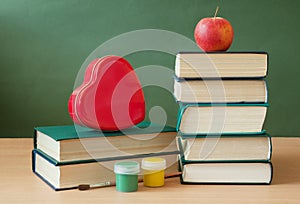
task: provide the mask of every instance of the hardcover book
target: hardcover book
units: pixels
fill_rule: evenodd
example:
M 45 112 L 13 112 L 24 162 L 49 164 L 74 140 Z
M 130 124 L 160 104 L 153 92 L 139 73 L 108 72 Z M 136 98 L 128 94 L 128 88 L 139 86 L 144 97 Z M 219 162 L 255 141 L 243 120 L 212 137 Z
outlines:
M 177 153 L 157 153 L 116 158 L 108 158 L 91 161 L 77 161 L 72 163 L 68 162 L 59 162 L 54 159 L 50 157 L 46 154 L 39 150 L 35 149 L 32 153 L 32 169 L 34 173 L 38 176 L 52 188 L 55 190 L 61 190 L 76 189 L 79 185 L 84 184 L 94 185 L 97 184 L 101 185 L 108 186 L 115 181 L 115 176 L 113 168 L 115 162 L 124 161 L 130 161 L 132 160 L 140 162 L 143 158 L 150 157 L 160 157 L 166 159 L 167 164 L 167 168 L 165 171 L 166 174 L 174 173 L 178 171 Z
M 265 52 L 213 52 L 209 53 L 199 52 L 179 52 L 176 57 L 175 66 L 175 73 L 177 77 L 182 78 L 248 78 L 261 78 L 267 76 L 268 62 L 268 54 Z
M 224 134 L 239 133 L 261 133 L 266 115 L 267 109 L 268 104 L 264 103 L 265 104 L 221 104 L 223 103 L 215 104 L 193 104 L 179 103 L 179 111 L 177 125 L 177 129 L 180 133 L 185 134 L 207 134 L 220 133 Z
M 175 77 L 174 84 L 174 96 L 176 100 L 185 103 L 249 103 L 267 103 L 267 85 L 264 79 L 243 80 L 239 79 L 231 80 L 181 80 Z
M 186 135 L 182 135 L 177 138 L 178 146 L 181 153 L 181 157 L 187 162 L 222 162 L 226 161 L 233 162 L 266 162 L 271 159 L 272 149 L 272 145 L 270 136 L 265 133 L 260 134 L 246 134 L 224 135 L 200 135 L 194 136 Z
M 162 152 L 172 152 L 177 151 L 176 142 L 176 137 L 177 133 L 175 128 L 165 126 L 155 125 L 147 123 L 142 123 L 136 128 L 130 128 L 121 132 L 122 131 L 112 132 L 103 132 L 79 126 L 53 126 L 39 127 L 35 128 L 34 141 L 34 148 L 38 149 L 58 161 L 63 162 L 82 160 L 89 160 L 112 157 L 128 156 L 132 155 Z
M 261 162 L 257 163 L 253 162 L 220 162 L 216 163 L 212 162 L 197 162 L 195 163 L 191 162 L 187 162 L 183 159 L 179 159 L 179 165 L 182 172 L 181 179 L 181 183 L 186 184 L 201 184 L 199 183 L 208 184 L 270 184 L 272 180 L 273 170 L 271 162 Z

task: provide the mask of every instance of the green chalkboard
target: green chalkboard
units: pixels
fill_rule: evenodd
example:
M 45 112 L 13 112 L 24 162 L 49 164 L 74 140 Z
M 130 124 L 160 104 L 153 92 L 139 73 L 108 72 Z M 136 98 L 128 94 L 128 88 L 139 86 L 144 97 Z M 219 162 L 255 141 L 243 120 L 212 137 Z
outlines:
M 32 137 L 33 126 L 73 124 L 67 112 L 67 101 L 77 81 L 81 66 L 94 50 L 102 44 L 117 36 L 127 32 L 145 29 L 153 29 L 169 31 L 183 36 L 193 41 L 193 31 L 196 24 L 203 17 L 212 16 L 217 5 L 221 6 L 218 14 L 228 19 L 234 27 L 235 35 L 230 51 L 267 51 L 270 56 L 269 73 L 267 78 L 269 90 L 269 107 L 265 127 L 272 136 L 300 136 L 300 129 L 298 124 L 300 120 L 300 95 L 298 89 L 298 77 L 300 73 L 298 52 L 300 31 L 299 14 L 300 1 L 296 0 L 228 0 L 224 1 L 192 0 L 70 0 L 0 0 L 0 113 L 0 137 Z M 177 106 L 169 90 L 153 86 L 144 87 L 148 111 L 155 106 L 161 106 L 166 112 L 168 125 L 176 125 Z M 124 56 L 136 67 L 151 65 L 159 65 L 173 71 L 175 58 L 173 54 L 154 50 L 137 52 Z

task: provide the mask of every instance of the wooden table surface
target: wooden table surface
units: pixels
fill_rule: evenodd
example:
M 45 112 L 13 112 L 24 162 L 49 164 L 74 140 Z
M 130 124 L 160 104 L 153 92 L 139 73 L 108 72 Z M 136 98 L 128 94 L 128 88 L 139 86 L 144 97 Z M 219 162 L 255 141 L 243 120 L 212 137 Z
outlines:
M 31 172 L 31 151 L 33 147 L 32 139 L 0 139 L 0 161 L 1 165 L 0 176 L 0 204 L 21 203 L 39 203 L 43 204 L 48 203 L 79 203 L 83 204 L 92 203 L 180 203 L 188 204 L 193 203 L 278 203 L 300 203 L 300 138 L 280 138 L 272 138 L 273 146 L 273 152 L 272 161 L 274 169 L 273 181 L 271 185 L 181 185 L 178 178 L 173 178 L 166 180 L 165 186 L 161 188 L 149 188 L 143 187 L 141 183 L 137 192 L 129 193 L 121 193 L 116 191 L 114 187 L 110 187 L 85 191 L 72 190 L 57 192 L 53 190 L 35 175 Z

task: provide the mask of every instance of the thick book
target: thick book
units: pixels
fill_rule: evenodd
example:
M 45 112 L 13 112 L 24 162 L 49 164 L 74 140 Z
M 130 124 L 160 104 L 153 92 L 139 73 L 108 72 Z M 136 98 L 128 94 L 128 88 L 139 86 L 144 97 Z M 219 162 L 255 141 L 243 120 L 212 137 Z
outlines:
M 246 103 L 267 103 L 267 85 L 265 79 L 243 80 L 239 79 L 233 80 L 181 80 L 175 77 L 174 84 L 174 96 L 176 99 L 178 101 L 186 103 Z
M 65 162 L 80 160 L 89 160 L 112 157 L 116 157 L 140 154 L 144 154 L 162 152 L 172 152 L 177 151 L 176 142 L 176 129 L 172 127 L 149 124 L 150 123 L 142 123 L 138 126 L 121 131 L 111 132 L 102 132 L 88 128 L 79 126 L 56 126 L 36 127 L 34 135 L 34 148 L 39 149 L 51 157 L 58 161 Z
M 273 173 L 272 162 L 221 162 L 216 163 L 208 162 L 187 162 L 180 158 L 179 163 L 179 168 L 182 170 L 181 181 L 182 184 L 270 184 L 272 180 Z
M 266 115 L 268 105 L 267 103 L 259 104 L 226 104 L 220 103 L 210 104 L 194 103 L 196 104 L 183 103 L 179 103 L 179 111 L 178 115 L 177 128 L 178 132 L 185 134 L 208 134 L 217 133 L 221 134 L 242 133 L 261 133 Z
M 178 160 L 177 162 L 178 154 L 176 153 L 159 153 L 140 155 L 131 156 L 126 158 L 104 159 L 100 159 L 96 161 L 83 161 L 76 163 L 71 163 L 59 162 L 55 160 L 39 150 L 36 149 L 32 151 L 32 171 L 54 190 L 61 190 L 76 189 L 80 184 L 99 185 L 108 186 L 115 182 L 115 176 L 113 168 L 115 162 L 124 161 L 134 161 L 141 162 L 142 159 L 148 157 L 158 157 L 166 159 L 167 167 L 165 174 L 170 174 L 174 173 L 178 171 Z M 142 177 L 142 173 L 141 171 L 140 177 Z
M 198 52 L 180 52 L 176 55 L 175 68 L 175 73 L 177 77 L 182 78 L 261 78 L 267 76 L 268 64 L 268 53 L 264 52 L 214 52 L 210 53 Z
M 272 149 L 271 137 L 265 133 L 260 134 L 247 134 L 225 135 L 217 136 L 219 135 L 195 135 L 197 136 L 184 135 L 178 136 L 177 141 L 178 147 L 181 153 L 181 157 L 187 162 L 222 162 L 226 161 L 231 162 L 266 162 L 271 159 Z

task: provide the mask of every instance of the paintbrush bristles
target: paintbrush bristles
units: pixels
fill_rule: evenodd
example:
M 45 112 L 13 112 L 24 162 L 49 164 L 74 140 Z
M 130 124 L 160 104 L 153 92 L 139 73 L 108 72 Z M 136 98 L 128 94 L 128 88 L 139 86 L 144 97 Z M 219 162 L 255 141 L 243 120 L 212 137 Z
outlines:
M 82 184 L 78 186 L 78 189 L 81 190 L 89 190 L 90 189 L 90 185 L 86 184 Z

